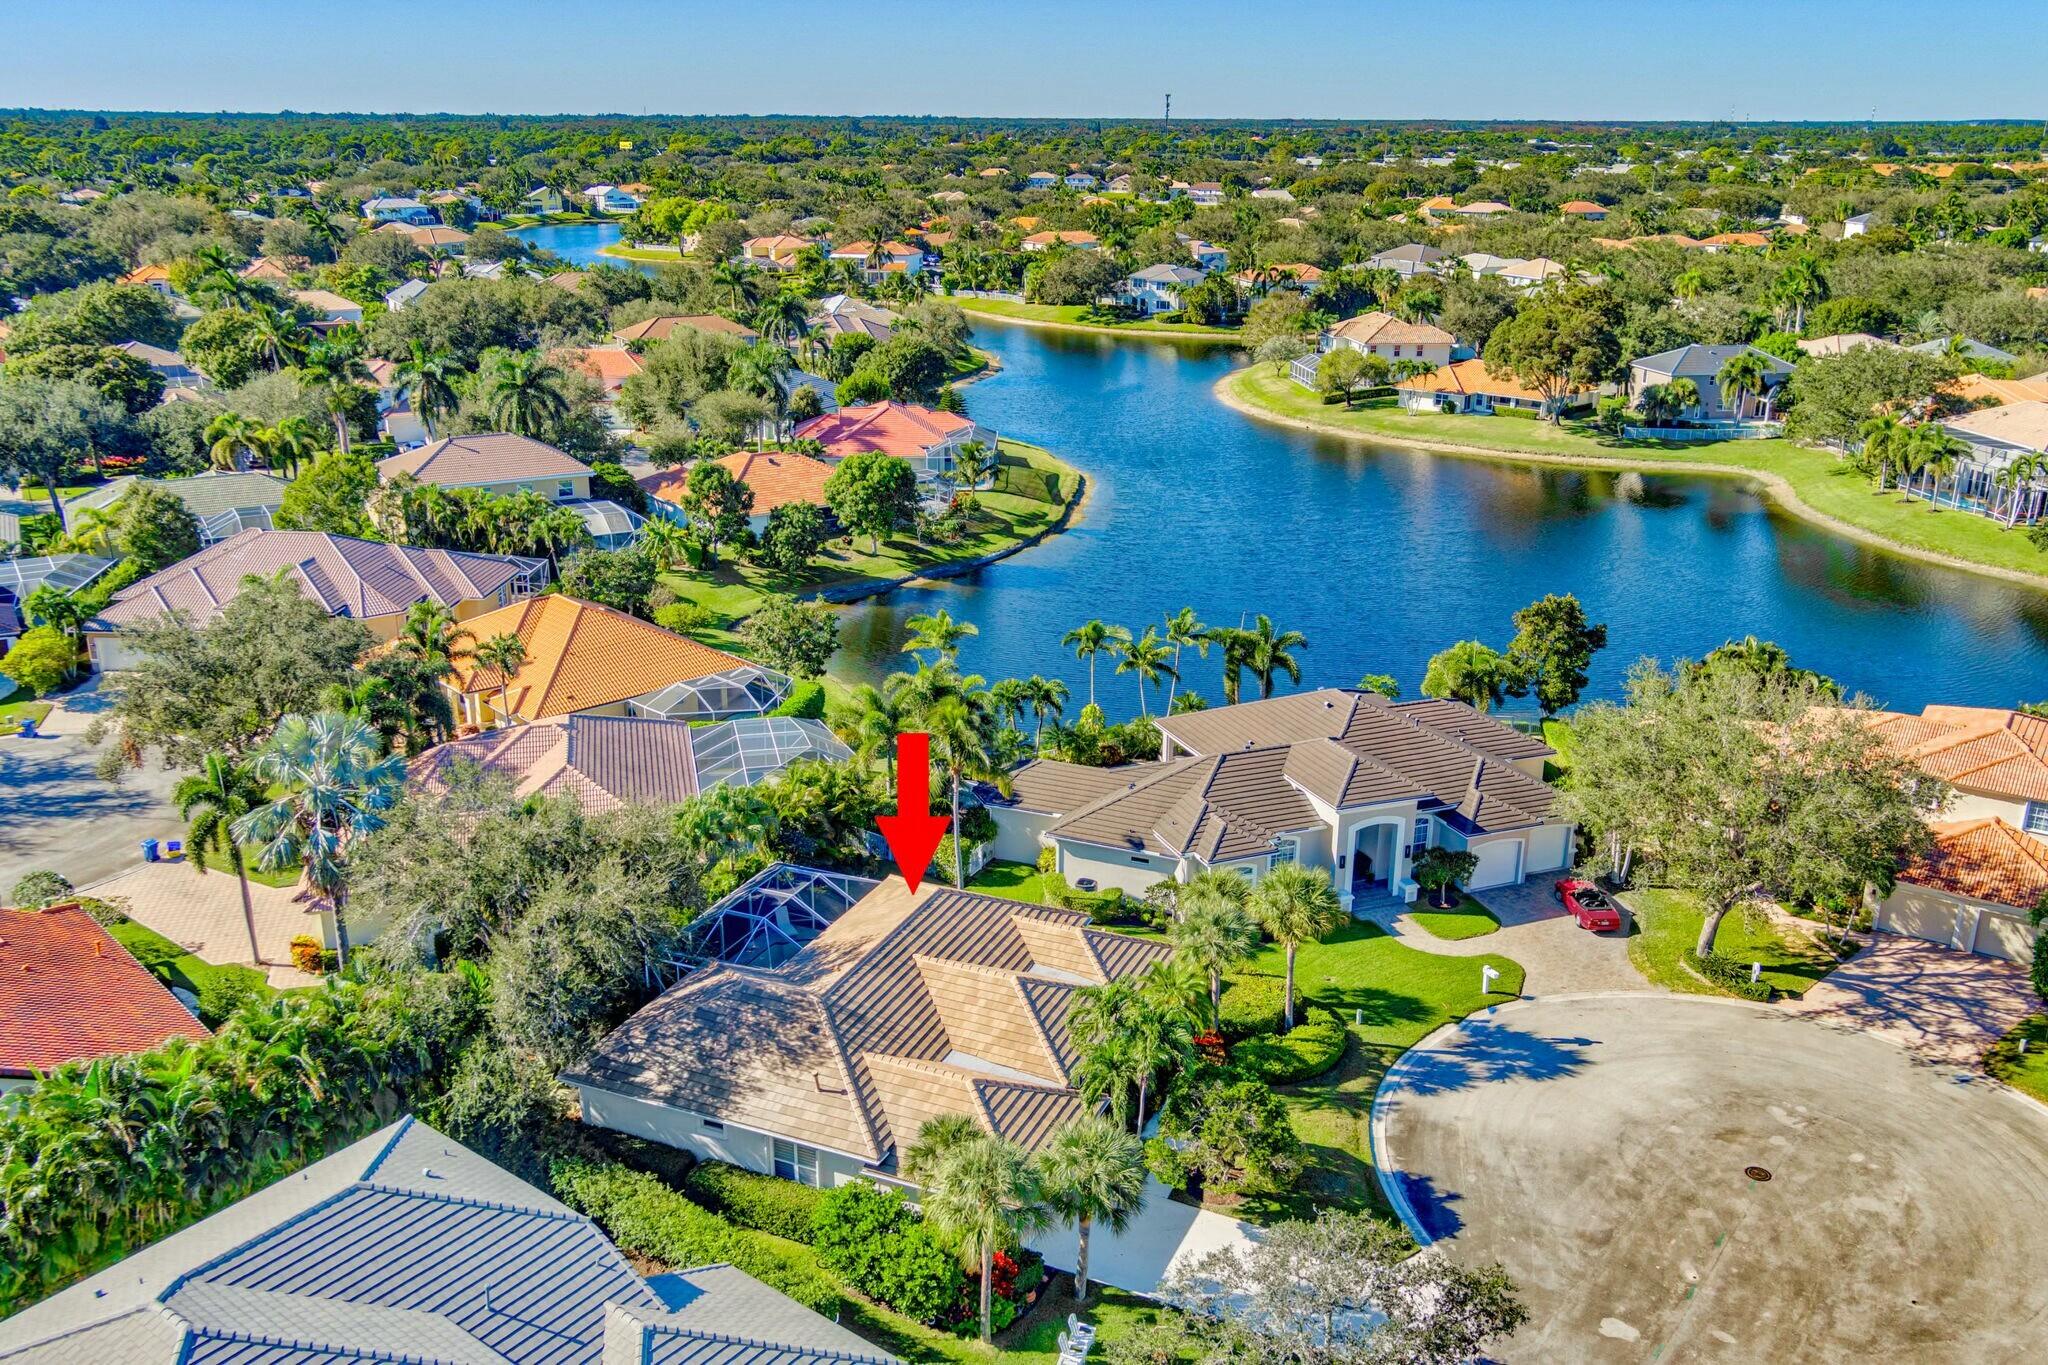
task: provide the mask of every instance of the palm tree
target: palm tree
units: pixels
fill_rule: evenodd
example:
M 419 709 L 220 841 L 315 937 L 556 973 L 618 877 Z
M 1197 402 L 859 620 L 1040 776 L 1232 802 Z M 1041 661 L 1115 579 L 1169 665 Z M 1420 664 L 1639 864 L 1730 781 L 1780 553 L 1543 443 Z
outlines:
M 433 600 L 422 600 L 409 608 L 398 638 L 399 644 L 425 661 L 441 663 L 444 670 L 455 661 L 473 657 L 473 650 L 465 646 L 464 642 L 474 643 L 474 633 L 459 623 L 450 609 Z
M 1048 715 L 1056 720 L 1063 715 L 1065 706 L 1070 699 L 1070 692 L 1064 681 L 1035 674 L 1025 681 L 1026 699 L 1034 717 L 1035 725 L 1033 741 L 1034 753 L 1040 749 L 1043 727 Z
M 1125 640 L 1116 647 L 1118 659 L 1114 672 L 1120 675 L 1129 672 L 1136 675 L 1139 688 L 1142 715 L 1149 715 L 1147 688 L 1165 677 L 1177 677 L 1177 670 L 1171 662 L 1171 646 L 1160 639 L 1155 628 L 1147 627 L 1143 635 L 1135 640 Z
M 455 380 L 464 372 L 451 351 L 431 348 L 415 337 L 410 340 L 408 354 L 398 362 L 393 374 L 393 382 L 409 396 L 412 405 L 423 421 L 430 439 L 435 435 L 435 417 L 454 411 L 460 404 Z
M 235 412 L 226 412 L 212 419 L 204 430 L 203 437 L 209 444 L 209 460 L 215 469 L 238 472 L 248 470 L 253 453 L 260 441 L 262 426 L 252 419 Z
M 755 312 L 753 326 L 763 339 L 783 347 L 791 346 L 804 336 L 808 328 L 808 308 L 803 296 L 785 288 L 764 301 Z
M 563 388 L 563 372 L 537 352 L 500 351 L 493 357 L 486 379 L 486 391 L 491 419 L 505 430 L 530 437 L 567 417 L 570 405 Z
M 1729 357 L 1722 365 L 1716 375 L 1716 382 L 1722 401 L 1740 416 L 1742 396 L 1751 395 L 1761 403 L 1768 391 L 1769 369 L 1764 357 L 1753 351 L 1745 350 Z
M 953 843 L 953 886 L 964 887 L 964 856 L 960 835 L 961 788 L 964 781 L 987 781 L 1008 793 L 1010 776 L 999 761 L 992 716 L 984 695 L 963 688 L 961 692 L 944 697 L 917 717 L 921 728 L 930 735 L 936 761 L 944 769 L 950 788 L 950 818 Z
M 712 265 L 708 278 L 714 290 L 723 291 L 727 307 L 734 313 L 744 312 L 747 306 L 750 288 L 754 282 L 753 270 L 729 260 Z
M 1262 699 L 1272 696 L 1275 673 L 1284 672 L 1292 682 L 1299 684 L 1301 672 L 1293 651 L 1308 648 L 1305 634 L 1294 630 L 1276 632 L 1270 617 L 1262 613 L 1255 617 L 1252 629 L 1239 631 L 1234 643 L 1239 651 L 1243 668 L 1260 681 Z
M 987 691 L 988 702 L 999 722 L 1007 729 L 1015 729 L 1023 713 L 1029 706 L 1028 686 L 1024 680 L 1015 678 L 1003 678 L 990 685 Z
M 1208 976 L 1212 1029 L 1220 1030 L 1220 1003 L 1223 973 L 1252 957 L 1259 945 L 1259 930 L 1242 900 L 1234 900 L 1214 889 L 1187 887 L 1180 893 L 1178 918 L 1169 927 L 1168 937 L 1178 957 Z M 1232 875 L 1241 887 L 1244 879 Z
M 1285 953 L 1285 1027 L 1292 1030 L 1295 1016 L 1295 966 L 1298 947 L 1304 941 L 1318 941 L 1346 921 L 1328 873 L 1296 863 L 1283 863 L 1268 870 L 1251 891 L 1246 909 L 1267 935 L 1282 945 Z
M 345 455 L 350 449 L 348 409 L 373 377 L 363 359 L 363 346 L 360 334 L 353 329 L 335 332 L 329 339 L 312 344 L 299 367 L 300 378 L 321 395 L 335 426 L 338 449 Z
M 899 1170 L 909 1179 L 922 1183 L 931 1179 L 944 1159 L 963 1144 L 978 1140 L 986 1135 L 986 1130 L 969 1117 L 959 1114 L 942 1114 L 927 1120 L 920 1126 L 914 1140 L 899 1154 Z
M 1463 701 L 1482 713 L 1501 703 L 1517 676 L 1514 666 L 1508 658 L 1479 641 L 1458 641 L 1430 658 L 1420 690 L 1425 696 Z
M 1686 414 L 1701 407 L 1701 396 L 1697 382 L 1690 378 L 1680 376 L 1662 387 L 1673 419 L 1682 419 Z
M 1793 332 L 1803 332 L 1805 313 L 1808 307 L 1826 299 L 1830 292 L 1828 281 L 1816 260 L 1811 255 L 1802 255 L 1790 261 L 1774 287 L 1774 294 L 1793 308 Z
M 1044 1224 L 1043 1201 L 1031 1160 L 1018 1145 L 991 1134 L 977 1133 L 973 1138 L 959 1142 L 939 1158 L 920 1188 L 921 1210 L 947 1240 L 957 1245 L 963 1264 L 979 1269 L 981 1339 L 985 1345 L 992 1340 L 992 1289 L 994 1256 L 1017 1246 L 1023 1232 Z
M 852 689 L 850 702 L 835 712 L 832 718 L 832 728 L 864 762 L 883 761 L 890 784 L 894 785 L 896 738 L 906 724 L 903 710 L 891 693 L 867 684 L 859 684 Z
M 256 307 L 249 314 L 256 328 L 257 353 L 273 371 L 281 370 L 304 355 L 310 343 L 311 334 L 291 309 L 279 307 Z
M 1062 640 L 1063 646 L 1073 649 L 1077 658 L 1087 660 L 1089 667 L 1089 706 L 1095 706 L 1095 656 L 1109 648 L 1114 643 L 1130 640 L 1129 630 L 1121 626 L 1111 626 L 1098 619 L 1092 619 L 1066 633 Z
M 1887 472 L 1897 461 L 1900 448 L 1910 438 L 1911 430 L 1891 414 L 1884 414 L 1865 421 L 1859 429 L 1859 435 L 1863 441 L 1863 455 L 1864 463 L 1875 468 L 1880 492 L 1886 487 Z
M 912 616 L 906 622 L 912 633 L 899 652 L 914 653 L 930 650 L 940 659 L 949 663 L 957 661 L 961 641 L 979 635 L 978 627 L 970 622 L 955 622 L 948 611 L 942 608 L 932 613 Z
M 1675 297 L 1684 301 L 1690 301 L 1699 297 L 1706 289 L 1706 281 L 1704 276 L 1698 269 L 1689 269 L 1676 276 L 1671 287 Z
M 310 423 L 302 414 L 289 414 L 279 420 L 276 425 L 258 434 L 260 446 L 270 467 L 288 479 L 294 477 L 301 464 L 312 459 L 321 446 Z
M 342 714 L 286 715 L 251 764 L 253 776 L 283 794 L 230 823 L 231 834 L 239 841 L 264 843 L 257 866 L 269 872 L 303 864 L 306 879 L 332 904 L 336 930 L 338 964 L 345 968 L 349 947 L 346 924 L 346 851 L 352 838 L 379 829 L 403 788 L 406 762 L 399 756 L 383 757 L 377 734 L 360 719 Z
M 516 634 L 505 632 L 491 637 L 475 648 L 474 659 L 477 668 L 495 673 L 499 679 L 500 703 L 497 716 L 501 725 L 514 723 L 509 706 L 509 684 L 527 660 L 528 652 L 523 642 Z
M 1169 693 L 1166 707 L 1170 714 L 1181 667 L 1182 651 L 1189 646 L 1195 648 L 1200 656 L 1206 659 L 1211 639 L 1207 628 L 1199 619 L 1191 606 L 1185 606 L 1165 619 L 1164 639 L 1174 648 L 1173 670 L 1169 677 Z
M 1098 1222 L 1119 1233 L 1125 1230 L 1143 1205 L 1146 1171 L 1141 1140 L 1102 1115 L 1084 1114 L 1058 1130 L 1036 1156 L 1037 1174 L 1044 1202 L 1061 1221 L 1074 1223 L 1078 1237 L 1073 1293 L 1077 1304 L 1085 1303 L 1088 1290 L 1088 1252 L 1091 1229 Z
M 253 902 L 241 848 L 230 829 L 233 823 L 261 805 L 267 796 L 264 784 L 223 754 L 213 753 L 205 756 L 201 773 L 180 779 L 171 795 L 181 818 L 187 822 L 187 860 L 200 875 L 206 873 L 209 852 L 224 853 L 239 882 L 252 963 L 264 964 L 254 919 Z
M 1930 422 L 1914 429 L 1911 439 L 1917 453 L 1920 467 L 1929 474 L 1930 482 L 1929 502 L 1933 503 L 1941 482 L 1953 475 L 1956 481 L 1952 504 L 1960 508 L 1960 482 L 1961 460 L 1969 449 L 1937 422 Z

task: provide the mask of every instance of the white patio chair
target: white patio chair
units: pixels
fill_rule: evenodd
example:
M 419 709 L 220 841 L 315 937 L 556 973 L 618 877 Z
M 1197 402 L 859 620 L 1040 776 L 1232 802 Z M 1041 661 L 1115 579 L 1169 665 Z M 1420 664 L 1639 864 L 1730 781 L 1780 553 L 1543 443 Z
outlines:
M 1079 1319 L 1077 1315 L 1070 1313 L 1067 1320 L 1068 1334 L 1084 1356 L 1091 1350 L 1096 1333 L 1094 1326 Z

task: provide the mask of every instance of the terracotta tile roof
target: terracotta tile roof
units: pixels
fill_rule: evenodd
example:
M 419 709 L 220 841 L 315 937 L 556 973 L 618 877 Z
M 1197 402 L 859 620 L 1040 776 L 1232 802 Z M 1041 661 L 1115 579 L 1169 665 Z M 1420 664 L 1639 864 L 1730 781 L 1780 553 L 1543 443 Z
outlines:
M 467 619 L 463 624 L 480 643 L 502 633 L 516 634 L 527 647 L 528 659 L 510 681 L 510 710 L 522 721 L 546 720 L 642 697 L 675 682 L 751 667 L 747 661 L 608 607 L 557 594 L 546 594 Z M 494 694 L 501 688 L 497 671 L 478 667 L 472 659 L 458 659 L 452 667 L 456 688 L 463 693 Z
M 1566 202 L 1560 206 L 1560 213 L 1574 215 L 1603 213 L 1607 211 L 1606 207 L 1595 202 L 1583 200 L 1573 200 Z
M 1329 328 L 1330 335 L 1363 344 L 1452 344 L 1456 340 L 1451 334 L 1430 324 L 1406 322 L 1385 312 L 1377 310 L 1345 319 Z
M 121 276 L 118 282 L 122 284 L 151 284 L 157 282 L 169 282 L 170 278 L 169 266 L 159 263 L 151 263 L 139 267 Z
M 1934 826 L 1934 846 L 1899 872 L 1900 881 L 2021 910 L 2031 910 L 2048 892 L 2048 844 L 1997 818 L 1985 818 Z
M 780 506 L 800 502 L 822 507 L 826 505 L 825 486 L 833 467 L 811 456 L 787 452 L 745 451 L 720 457 L 713 462 L 728 471 L 736 481 L 747 484 L 754 492 L 753 513 L 763 516 Z M 686 491 L 687 471 L 679 468 L 643 477 L 635 481 L 652 497 L 680 504 Z
M 0 1076 L 19 1077 L 67 1062 L 149 1050 L 176 1036 L 205 1039 L 210 1032 L 118 942 L 74 902 L 41 910 L 0 910 Z
M 1269 266 L 1263 270 L 1247 269 L 1236 272 L 1232 277 L 1238 283 L 1249 285 L 1260 283 L 1269 274 L 1278 280 L 1312 284 L 1322 280 L 1324 273 L 1322 269 L 1310 263 L 1288 263 Z
M 498 432 L 447 437 L 378 461 L 378 473 L 386 480 L 403 473 L 445 488 L 527 480 L 570 478 L 589 475 L 591 468 L 549 444 L 513 433 Z
M 875 244 L 868 240 L 858 240 L 835 247 L 830 254 L 830 259 L 865 259 L 874 253 Z M 882 256 L 889 258 L 907 258 L 923 255 L 919 248 L 896 240 L 891 240 L 882 244 Z
M 774 234 L 748 239 L 742 243 L 743 253 L 749 257 L 782 260 L 787 259 L 817 244 L 815 239 L 789 234 Z
M 2021 801 L 2048 801 L 2048 721 L 2007 709 L 1929 705 L 1920 716 L 1889 712 L 1872 712 L 1868 722 L 1894 751 L 1922 770 L 1955 786 Z
M 290 280 L 292 271 L 288 265 L 266 256 L 259 256 L 246 263 L 238 272 L 242 278 L 263 281 L 284 282 Z
M 287 572 L 302 594 L 323 605 L 332 614 L 365 619 L 401 614 L 416 602 L 430 600 L 448 607 L 495 598 L 531 571 L 534 563 L 507 556 L 400 546 L 318 532 L 251 529 L 238 533 L 120 591 L 87 629 L 98 633 L 138 625 L 176 610 L 195 626 L 208 622 L 239 594 L 245 578 Z
M 1700 240 L 1702 245 L 1717 246 L 1765 247 L 1771 242 L 1767 233 L 1753 231 L 1717 234 Z
M 1425 374 L 1410 377 L 1397 383 L 1396 388 L 1409 391 L 1470 395 L 1479 394 L 1511 397 L 1533 402 L 1543 401 L 1544 395 L 1509 377 L 1494 374 L 1483 359 L 1472 358 L 1440 366 Z
M 1100 244 L 1096 235 L 1085 231 L 1071 230 L 1058 231 L 1048 230 L 1035 233 L 1023 239 L 1020 245 L 1048 247 L 1057 244 L 1080 246 L 1092 246 Z
M 1966 373 L 1940 386 L 1943 393 L 1965 402 L 1975 403 L 1985 401 L 2001 407 L 2024 402 L 2048 402 L 2048 382 L 2018 379 L 1998 379 L 1975 373 Z
M 877 450 L 909 459 L 974 429 L 969 418 L 918 405 L 891 400 L 849 407 L 814 418 L 795 428 L 795 439 L 820 441 L 829 455 L 839 459 L 859 451 Z
M 621 341 L 665 341 L 679 330 L 689 330 L 731 336 L 750 342 L 758 339 L 758 332 L 737 322 L 717 315 L 659 315 L 627 326 L 614 332 L 612 336 Z
M 1032 1149 L 1085 1107 L 1069 1081 L 1075 1057 L 1065 1024 L 1075 988 L 1142 972 L 1170 955 L 1164 944 L 1093 929 L 1083 914 L 947 888 L 913 895 L 898 877 L 880 884 L 788 962 L 770 971 L 716 964 L 684 980 L 621 1026 L 566 1080 L 661 1102 L 729 1122 L 839 1151 L 887 1169 L 921 1124 L 944 1113 L 963 1115 Z
M 580 371 L 598 382 L 608 394 L 617 394 L 626 379 L 644 370 L 644 362 L 624 346 L 591 346 L 573 349 L 559 353 L 559 361 Z

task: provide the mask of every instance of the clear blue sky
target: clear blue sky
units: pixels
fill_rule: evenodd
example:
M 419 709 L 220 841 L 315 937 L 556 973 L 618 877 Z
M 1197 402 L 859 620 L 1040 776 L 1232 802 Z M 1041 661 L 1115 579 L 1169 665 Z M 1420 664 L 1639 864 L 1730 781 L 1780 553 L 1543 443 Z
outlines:
M 1862 119 L 2048 117 L 2048 7 L 2034 0 L 1758 0 L 1457 0 L 1439 5 L 1370 0 L 943 0 L 919 7 L 848 0 L 581 0 L 0 0 L 0 105 L 116 109 L 506 113 L 886 113 L 1009 116 L 1152 116 L 1169 90 L 1177 113 L 1196 118 L 1315 118 Z

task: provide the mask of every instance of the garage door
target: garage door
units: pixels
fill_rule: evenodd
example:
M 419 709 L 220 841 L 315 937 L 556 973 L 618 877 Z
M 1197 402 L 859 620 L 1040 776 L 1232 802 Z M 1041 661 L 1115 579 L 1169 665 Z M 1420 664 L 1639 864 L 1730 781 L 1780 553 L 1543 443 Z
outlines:
M 1874 925 L 1883 931 L 1942 943 L 1954 948 L 1958 936 L 1957 905 L 1943 896 L 1906 884 L 1902 884 L 1881 904 Z
M 1477 867 L 1466 883 L 1467 889 L 1480 890 L 1513 883 L 1521 879 L 1523 840 L 1503 840 L 1476 846 L 1470 850 L 1478 859 Z
M 1973 951 L 2015 962 L 2031 962 L 2034 931 L 2023 917 L 1985 911 L 1978 922 Z

